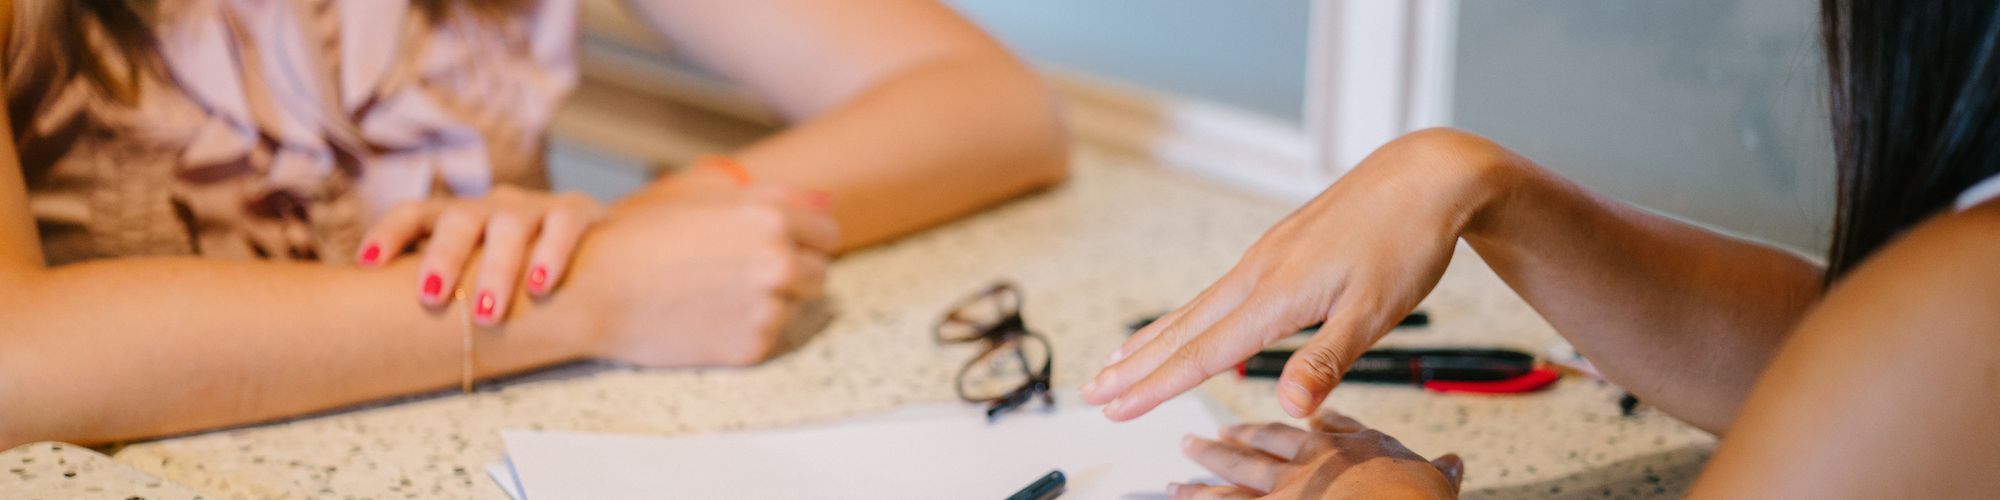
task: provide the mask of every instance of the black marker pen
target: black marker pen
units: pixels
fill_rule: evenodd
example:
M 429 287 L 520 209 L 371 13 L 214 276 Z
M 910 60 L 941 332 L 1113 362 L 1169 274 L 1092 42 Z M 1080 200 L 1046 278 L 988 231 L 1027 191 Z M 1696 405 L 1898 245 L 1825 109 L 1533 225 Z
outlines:
M 1066 489 L 1066 477 L 1059 469 L 1051 471 L 1034 482 L 1008 497 L 1008 500 L 1046 500 L 1055 498 L 1061 495 Z

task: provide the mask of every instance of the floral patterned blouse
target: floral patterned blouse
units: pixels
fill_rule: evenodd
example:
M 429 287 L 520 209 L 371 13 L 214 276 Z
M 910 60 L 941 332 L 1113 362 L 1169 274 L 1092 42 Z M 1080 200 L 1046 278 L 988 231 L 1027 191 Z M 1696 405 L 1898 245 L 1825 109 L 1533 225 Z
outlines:
M 394 204 L 442 194 L 477 197 L 496 183 L 544 187 L 544 132 L 557 106 L 576 84 L 577 0 L 541 0 L 499 16 L 459 9 L 430 17 L 406 0 L 175 0 L 152 3 L 152 50 L 120 58 L 100 25 L 90 26 L 79 40 L 117 62 L 106 67 L 158 68 L 136 74 L 137 100 L 122 102 L 74 71 L 52 27 L 52 1 L 15 1 L 15 25 L 4 49 L 7 109 L 46 259 L 53 265 L 91 259 L 145 255 L 196 255 L 232 258 L 349 261 L 368 222 Z

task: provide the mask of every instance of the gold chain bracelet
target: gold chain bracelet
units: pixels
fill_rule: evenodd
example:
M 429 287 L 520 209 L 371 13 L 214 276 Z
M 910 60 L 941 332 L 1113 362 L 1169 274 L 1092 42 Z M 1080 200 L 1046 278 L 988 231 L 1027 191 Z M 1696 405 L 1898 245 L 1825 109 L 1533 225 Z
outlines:
M 472 306 L 466 298 L 466 292 L 464 288 L 459 288 L 454 291 L 454 300 L 458 305 L 462 327 L 462 367 L 461 388 L 463 393 L 472 394 L 476 369 L 475 334 L 473 319 L 471 310 Z

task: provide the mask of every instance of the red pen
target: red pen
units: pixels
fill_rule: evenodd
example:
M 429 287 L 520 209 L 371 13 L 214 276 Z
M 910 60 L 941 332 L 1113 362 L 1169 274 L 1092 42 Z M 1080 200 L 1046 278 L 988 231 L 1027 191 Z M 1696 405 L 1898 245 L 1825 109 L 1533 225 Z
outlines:
M 1502 349 L 1450 348 L 1446 349 L 1377 349 L 1366 352 L 1352 365 L 1342 379 L 1346 382 L 1408 383 L 1433 391 L 1496 394 L 1522 393 L 1543 389 L 1561 378 L 1559 371 L 1541 366 L 1530 354 Z M 1294 350 L 1268 350 L 1257 353 L 1238 367 L 1239 374 L 1248 377 L 1278 377 Z

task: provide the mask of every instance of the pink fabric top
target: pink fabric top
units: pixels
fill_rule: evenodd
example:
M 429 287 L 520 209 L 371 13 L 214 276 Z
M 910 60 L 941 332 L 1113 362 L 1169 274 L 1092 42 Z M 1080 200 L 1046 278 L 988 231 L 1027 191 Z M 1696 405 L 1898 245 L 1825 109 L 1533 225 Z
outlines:
M 47 11 L 56 1 L 16 1 L 16 23 L 5 49 L 7 105 L 46 259 L 52 264 L 122 256 L 176 254 L 349 262 L 366 224 L 391 205 L 441 194 L 480 196 L 496 183 L 544 187 L 544 131 L 553 113 L 576 81 L 576 0 L 542 0 L 504 18 L 457 10 L 434 21 L 403 0 L 177 0 L 158 2 L 154 25 L 157 53 L 139 54 L 165 70 L 140 75 L 137 106 L 122 104 L 67 68 Z M 110 45 L 100 28 L 92 28 L 86 38 L 100 54 Z

